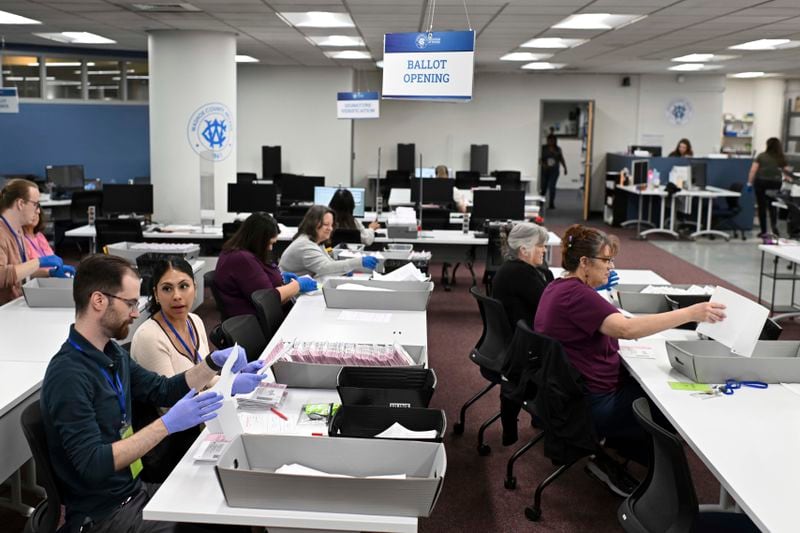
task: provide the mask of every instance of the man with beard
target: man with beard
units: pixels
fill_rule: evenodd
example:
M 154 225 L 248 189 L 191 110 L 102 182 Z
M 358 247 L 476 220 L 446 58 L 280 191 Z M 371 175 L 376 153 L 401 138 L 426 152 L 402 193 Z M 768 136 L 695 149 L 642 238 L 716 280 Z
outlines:
M 83 260 L 77 269 L 73 291 L 76 308 L 76 320 L 60 350 L 50 362 L 43 383 L 40 402 L 50 458 L 66 509 L 66 530 L 71 532 L 154 531 L 175 531 L 176 524 L 142 520 L 142 510 L 158 486 L 142 482 L 137 478 L 142 468 L 140 458 L 169 434 L 185 430 L 214 418 L 222 403 L 222 396 L 215 392 L 196 393 L 205 387 L 219 371 L 231 353 L 231 349 L 211 353 L 200 363 L 183 373 L 167 378 L 140 367 L 113 339 L 125 338 L 134 319 L 138 317 L 139 277 L 126 260 L 115 256 L 95 255 Z M 134 434 L 131 428 L 131 400 L 172 408 L 163 416 Z M 246 365 L 244 350 L 240 350 L 233 369 L 236 373 Z

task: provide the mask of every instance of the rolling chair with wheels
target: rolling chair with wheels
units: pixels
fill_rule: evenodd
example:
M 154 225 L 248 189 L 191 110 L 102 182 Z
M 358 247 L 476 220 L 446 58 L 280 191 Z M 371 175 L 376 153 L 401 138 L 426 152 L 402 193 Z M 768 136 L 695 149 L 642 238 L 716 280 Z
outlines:
M 230 317 L 218 288 L 215 283 L 215 271 L 210 271 L 204 274 L 204 286 L 209 288 L 213 296 L 217 309 L 220 314 L 220 318 L 223 322 Z M 220 347 L 217 341 L 213 341 L 216 346 Z
M 454 426 L 454 434 L 463 434 L 465 426 L 465 419 L 468 408 L 497 385 L 501 383 L 502 378 L 501 372 L 512 336 L 512 332 L 503 306 L 500 301 L 480 294 L 476 287 L 471 287 L 470 292 L 477 302 L 483 323 L 483 332 L 476 346 L 469 355 L 471 361 L 479 366 L 481 375 L 489 382 L 485 387 L 466 402 L 461 408 L 458 422 Z M 489 426 L 500 418 L 501 412 L 499 411 L 481 424 L 478 436 L 478 453 L 483 456 L 490 454 L 491 449 L 484 441 L 484 433 Z
M 730 512 L 700 512 L 691 474 L 682 443 L 677 437 L 654 422 L 647 399 L 639 398 L 633 402 L 633 411 L 638 422 L 652 438 L 650 466 L 645 479 L 639 486 L 620 506 L 617 514 L 620 523 L 625 531 L 631 533 L 647 533 L 655 531 L 700 531 L 755 532 L 760 531 L 745 514 Z
M 239 315 L 227 319 L 220 325 L 220 332 L 224 341 L 224 345 L 217 348 L 229 347 L 237 343 L 246 350 L 247 357 L 248 361 L 253 361 L 259 358 L 266 347 L 268 343 L 265 339 L 260 325 L 255 315 Z
M 255 307 L 256 311 L 256 317 L 259 323 L 267 345 L 283 322 L 285 315 L 281 301 L 280 293 L 274 289 L 261 289 L 251 293 L 251 300 Z
M 745 230 L 737 223 L 736 219 L 742 210 L 739 196 L 735 197 L 726 197 L 722 199 L 724 202 L 723 207 L 712 208 L 712 227 L 715 229 L 732 231 L 735 238 L 740 232 L 742 240 L 746 240 Z M 729 190 L 735 192 L 742 193 L 744 186 L 742 182 L 737 182 L 730 185 Z
M 46 499 L 37 505 L 33 513 L 29 518 L 24 529 L 24 533 L 56 533 L 61 514 L 62 501 L 59 488 L 50 461 L 46 435 L 43 423 L 40 402 L 36 401 L 24 408 L 21 418 L 22 429 L 29 446 L 36 465 L 37 481 L 45 490 Z
M 234 220 L 236 221 L 223 223 L 222 225 L 223 243 L 227 242 L 238 230 L 244 221 L 238 220 Z

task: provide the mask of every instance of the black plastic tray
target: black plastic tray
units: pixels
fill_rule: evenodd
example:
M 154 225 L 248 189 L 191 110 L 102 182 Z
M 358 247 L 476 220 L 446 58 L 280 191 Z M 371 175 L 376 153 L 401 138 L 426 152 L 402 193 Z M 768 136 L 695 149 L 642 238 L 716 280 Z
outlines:
M 397 422 L 412 431 L 424 431 L 437 430 L 436 438 L 428 439 L 410 439 L 432 442 L 442 442 L 446 429 L 446 419 L 444 411 L 436 409 L 410 408 L 398 408 L 352 405 L 342 405 L 329 423 L 329 435 L 334 437 L 373 438 Z
M 437 381 L 435 373 L 432 369 L 416 368 L 376 367 L 343 367 L 337 378 L 337 389 L 343 405 L 368 405 L 386 407 L 427 408 L 436 387 Z

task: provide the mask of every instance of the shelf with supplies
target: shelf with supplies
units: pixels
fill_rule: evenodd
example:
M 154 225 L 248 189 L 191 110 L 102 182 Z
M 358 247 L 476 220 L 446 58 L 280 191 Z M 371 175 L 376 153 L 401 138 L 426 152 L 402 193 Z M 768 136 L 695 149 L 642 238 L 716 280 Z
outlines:
M 736 117 L 731 114 L 727 113 L 723 115 L 723 121 L 722 138 L 720 152 L 731 155 L 743 155 L 752 153 L 752 143 L 754 135 L 755 122 L 755 118 L 752 113 L 748 113 L 741 117 Z

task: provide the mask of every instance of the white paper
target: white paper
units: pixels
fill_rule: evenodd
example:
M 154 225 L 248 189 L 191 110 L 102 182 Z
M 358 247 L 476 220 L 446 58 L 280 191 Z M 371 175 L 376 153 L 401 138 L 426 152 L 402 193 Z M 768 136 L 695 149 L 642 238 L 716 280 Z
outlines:
M 697 332 L 715 340 L 731 349 L 733 353 L 747 357 L 751 356 L 769 313 L 768 309 L 751 300 L 722 287 L 717 287 L 710 301 L 724 304 L 726 317 L 723 321 L 715 323 L 702 322 L 698 325 Z
M 396 422 L 384 431 L 374 436 L 377 438 L 408 439 L 434 439 L 437 435 L 437 430 L 419 431 L 414 431 L 404 427 L 404 426 L 397 422 Z
M 222 368 L 220 378 L 212 389 L 223 396 L 222 407 L 216 411 L 217 417 L 208 421 L 206 425 L 210 433 L 215 434 L 224 434 L 226 439 L 232 440 L 242 433 L 242 427 L 237 412 L 236 400 L 231 395 L 231 391 L 234 379 L 234 375 L 232 371 L 233 365 L 238 358 L 239 348 L 238 343 L 234 345 L 231 353 Z
M 320 477 L 327 477 L 350 478 L 354 476 L 340 474 L 333 474 L 315 469 L 296 463 L 285 465 L 283 465 L 274 472 L 278 474 L 311 476 Z
M 427 276 L 420 271 L 413 263 L 410 262 L 397 269 L 387 274 L 383 275 L 373 271 L 373 279 L 385 281 L 427 281 Z
M 193 459 L 200 462 L 217 462 L 222 455 L 229 443 L 228 441 L 219 439 L 203 440 L 196 450 Z
M 285 434 L 290 432 L 292 425 L 287 421 L 275 415 L 271 411 L 256 414 L 252 413 L 239 413 L 240 421 L 243 429 L 243 433 L 252 434 Z
M 342 311 L 337 318 L 338 320 L 366 322 L 373 323 L 389 323 L 392 317 L 392 313 L 374 313 L 348 310 L 346 311 Z
M 390 206 L 394 205 L 407 204 L 411 203 L 411 189 L 403 189 L 393 188 L 390 192 L 388 203 Z
M 654 294 L 677 295 L 712 295 L 716 286 L 705 285 L 707 286 L 693 285 L 685 289 L 668 285 L 649 285 L 640 291 L 643 294 Z
M 632 345 L 626 344 L 619 347 L 620 354 L 628 358 L 649 359 L 655 359 L 655 355 L 653 347 L 648 345 Z
M 384 288 L 383 287 L 369 286 L 360 284 L 352 283 L 345 283 L 337 285 L 336 290 L 366 291 L 385 292 L 396 292 L 392 289 Z

